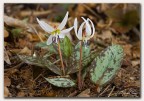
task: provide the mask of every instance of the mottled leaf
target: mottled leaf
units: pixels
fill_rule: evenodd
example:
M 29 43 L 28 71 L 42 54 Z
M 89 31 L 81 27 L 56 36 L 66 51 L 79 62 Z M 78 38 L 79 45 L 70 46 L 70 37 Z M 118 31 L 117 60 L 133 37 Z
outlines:
M 18 55 L 19 58 L 24 62 L 31 65 L 34 65 L 42 67 L 46 67 L 53 72 L 59 75 L 62 75 L 61 70 L 60 68 L 55 65 L 53 65 L 57 62 L 52 63 L 51 60 L 50 62 L 48 58 L 40 57 L 42 58 L 38 57 L 40 58 L 36 57 L 23 55 Z
M 88 66 L 94 59 L 98 54 L 100 51 L 99 49 L 96 51 L 91 52 L 88 56 L 84 58 L 82 62 L 82 66 L 84 70 L 82 71 L 85 76 L 87 72 L 87 68 Z M 67 74 L 71 74 L 77 72 L 79 69 L 79 60 L 75 60 L 70 58 L 69 68 L 70 67 L 72 67 L 67 69 Z M 74 57 L 73 56 L 73 58 L 74 58 Z
M 72 87 L 75 86 L 75 82 L 67 77 L 48 77 L 50 78 L 45 78 L 47 81 L 55 86 L 60 87 L 64 87 L 64 88 L 68 87 Z
M 92 63 L 92 68 L 90 69 L 90 73 L 92 82 L 94 82 L 96 84 L 101 85 L 105 84 L 113 78 L 113 77 L 119 69 L 121 67 L 121 63 L 123 58 L 124 53 L 123 52 L 123 48 L 119 45 L 114 45 L 110 46 L 105 50 L 98 56 L 95 59 Z
M 82 57 L 83 59 L 89 56 L 90 54 L 90 48 L 91 50 L 90 46 L 86 45 L 88 46 L 84 46 L 83 44 L 82 49 Z M 75 59 L 78 60 L 80 59 L 80 48 L 81 42 L 80 42 L 75 46 L 75 50 L 73 51 L 75 51 L 74 54 Z
M 56 50 L 54 45 L 56 44 L 47 45 L 46 42 L 40 42 L 36 44 L 35 47 L 39 47 L 45 49 L 47 49 L 49 52 L 54 53 L 58 53 Z
M 66 35 L 62 43 L 61 44 L 61 48 L 63 51 L 64 56 L 69 57 L 71 56 L 73 49 L 72 48 L 72 44 L 70 40 Z

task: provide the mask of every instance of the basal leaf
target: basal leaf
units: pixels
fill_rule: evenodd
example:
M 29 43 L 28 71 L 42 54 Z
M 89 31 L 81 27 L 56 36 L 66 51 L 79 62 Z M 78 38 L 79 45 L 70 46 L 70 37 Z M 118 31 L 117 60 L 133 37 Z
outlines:
M 46 49 L 50 52 L 53 53 L 58 53 L 55 47 L 55 44 L 53 44 L 47 45 L 46 42 L 40 42 L 36 44 L 35 47 L 38 47 Z
M 70 40 L 66 35 L 65 37 L 61 45 L 63 45 L 61 47 L 63 51 L 63 53 L 66 57 L 70 57 L 72 53 L 73 49 L 72 48 L 72 44 Z
M 109 80 L 110 81 L 119 69 L 121 67 L 121 63 L 123 58 L 124 53 L 123 52 L 123 48 L 119 45 L 113 45 L 109 47 L 105 50 L 98 56 L 95 59 L 92 63 L 92 68 L 90 69 L 90 73 L 92 82 L 96 83 L 94 84 L 102 85 L 106 84 Z
M 37 65 L 35 66 L 45 67 L 52 71 L 53 72 L 59 75 L 62 75 L 61 70 L 60 68 L 55 65 L 53 65 L 55 64 L 48 60 L 50 59 L 42 57 L 41 58 L 29 56 L 23 55 L 18 55 L 19 58 L 24 62 L 31 65 Z
M 66 77 L 48 77 L 50 78 L 45 78 L 47 81 L 55 86 L 60 87 L 64 87 L 64 88 L 68 87 L 72 87 L 75 86 L 75 82 L 72 80 Z
M 90 48 L 91 50 L 90 46 L 85 46 L 87 47 L 83 46 L 82 47 L 82 58 L 84 59 L 90 55 Z M 80 59 L 80 48 L 81 42 L 80 42 L 75 46 L 74 55 L 75 59 L 78 60 Z

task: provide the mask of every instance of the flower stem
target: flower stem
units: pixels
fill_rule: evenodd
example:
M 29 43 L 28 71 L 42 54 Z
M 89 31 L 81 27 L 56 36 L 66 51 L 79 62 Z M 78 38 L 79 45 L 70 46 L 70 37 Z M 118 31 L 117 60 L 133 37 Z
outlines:
M 82 75 L 81 77 L 82 64 L 82 42 L 81 40 L 80 51 L 80 55 L 79 66 L 78 79 L 78 87 L 80 91 L 82 88 L 82 77 L 81 79 Z
M 65 75 L 65 71 L 64 67 L 63 60 L 60 47 L 60 43 L 58 39 L 58 50 L 61 62 L 62 69 L 63 75 Z

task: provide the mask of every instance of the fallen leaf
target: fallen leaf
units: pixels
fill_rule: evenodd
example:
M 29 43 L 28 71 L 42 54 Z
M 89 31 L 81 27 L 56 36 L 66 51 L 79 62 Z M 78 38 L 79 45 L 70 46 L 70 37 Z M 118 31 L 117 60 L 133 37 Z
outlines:
M 22 91 L 18 93 L 17 96 L 18 97 L 25 97 L 25 93 Z
M 102 31 L 102 33 L 101 38 L 104 39 L 102 40 L 109 39 L 113 38 L 112 33 L 110 30 L 106 30 Z
M 131 57 L 132 55 L 131 51 L 132 45 L 130 44 L 125 44 L 127 45 L 123 45 L 124 52 L 126 55 Z
M 133 67 L 134 67 L 140 64 L 140 60 L 139 59 L 131 61 Z
M 138 42 L 134 44 L 132 48 L 132 54 L 133 58 L 140 58 L 140 42 Z
M 87 89 L 81 92 L 81 93 L 76 96 L 78 97 L 90 97 L 89 93 L 90 95 L 90 89 Z
M 4 86 L 10 86 L 11 82 L 11 81 L 6 75 L 4 78 Z
M 7 87 L 4 87 L 4 97 L 8 97 L 10 94 L 10 93 Z
M 5 48 L 4 49 L 4 60 L 7 64 L 11 65 L 10 59 L 7 52 Z
M 104 28 L 108 25 L 106 24 L 105 24 L 103 20 L 99 20 L 98 24 L 97 22 L 97 27 L 102 28 Z
M 8 31 L 4 29 L 4 38 L 8 37 L 9 35 Z
M 20 54 L 31 55 L 31 51 L 28 47 L 24 47 L 19 53 Z
M 132 87 L 140 87 L 140 81 L 138 80 L 133 81 L 125 82 L 124 85 L 125 88 Z

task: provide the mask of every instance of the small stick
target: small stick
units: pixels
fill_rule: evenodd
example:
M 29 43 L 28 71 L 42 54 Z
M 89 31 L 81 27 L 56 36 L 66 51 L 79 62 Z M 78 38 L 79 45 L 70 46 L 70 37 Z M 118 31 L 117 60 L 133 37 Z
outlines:
M 44 41 L 39 34 L 36 29 L 32 26 L 30 26 L 37 35 L 42 43 L 43 41 L 44 43 Z
M 72 97 L 76 95 L 77 93 L 77 91 L 74 91 L 74 92 L 68 95 L 68 97 Z
M 60 47 L 60 43 L 58 39 L 58 50 L 61 62 L 62 69 L 63 75 L 65 75 L 65 71 L 63 61 L 61 51 Z
M 109 97 L 110 97 L 112 93 L 115 88 L 115 86 L 114 86 L 108 96 Z
M 82 64 L 82 42 L 81 40 L 80 51 L 80 57 L 79 66 L 78 79 L 78 87 L 80 91 L 82 87 L 82 80 L 81 76 Z
M 11 71 L 15 69 L 18 69 L 22 64 L 23 66 L 24 62 L 22 62 L 17 65 L 11 68 L 4 69 L 4 72 Z
M 110 86 L 109 84 L 104 90 L 104 91 L 100 93 L 98 97 L 99 97 L 107 91 L 107 90 Z
M 93 14 L 98 18 L 101 19 L 101 17 L 94 11 L 89 7 L 87 5 L 83 4 L 82 6 L 83 6 Z

